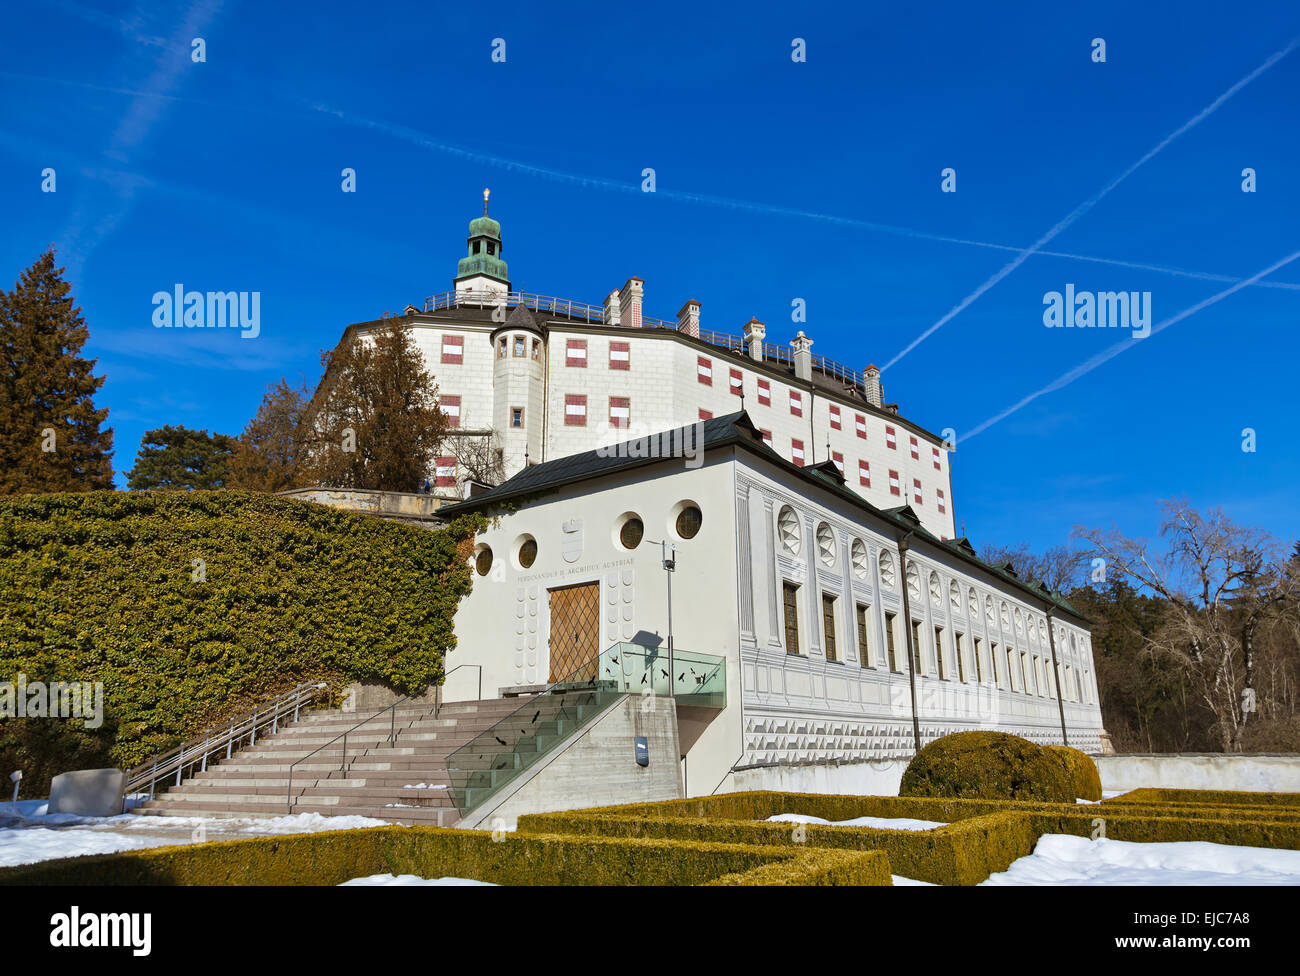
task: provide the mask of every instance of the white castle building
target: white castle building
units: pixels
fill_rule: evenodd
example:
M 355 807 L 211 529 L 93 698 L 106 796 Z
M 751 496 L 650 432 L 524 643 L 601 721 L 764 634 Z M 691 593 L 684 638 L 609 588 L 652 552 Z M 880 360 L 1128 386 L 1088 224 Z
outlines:
M 597 307 L 513 292 L 502 255 L 500 225 L 488 216 L 470 223 L 469 249 L 451 291 L 404 315 L 437 380 L 443 407 L 461 437 L 499 436 L 507 479 L 489 490 L 465 491 L 452 453 L 438 460 L 437 490 L 458 498 L 438 514 L 483 511 L 496 517 L 475 542 L 474 586 L 455 616 L 458 645 L 445 660 L 447 700 L 525 693 L 553 683 L 616 675 L 629 692 L 673 695 L 682 790 L 689 796 L 757 784 L 830 789 L 852 782 L 853 769 L 911 756 L 919 745 L 953 731 L 991 728 L 1100 753 L 1104 738 L 1088 622 L 1058 594 L 979 559 L 969 542 L 955 537 L 948 453 L 942 440 L 883 402 L 878 372 L 870 365 L 860 373 L 811 354 L 812 341 L 799 332 L 787 348 L 765 344 L 764 325 L 752 319 L 739 338 L 701 330 L 699 302 L 685 302 L 675 323 L 652 319 L 642 312 L 643 282 L 634 277 Z

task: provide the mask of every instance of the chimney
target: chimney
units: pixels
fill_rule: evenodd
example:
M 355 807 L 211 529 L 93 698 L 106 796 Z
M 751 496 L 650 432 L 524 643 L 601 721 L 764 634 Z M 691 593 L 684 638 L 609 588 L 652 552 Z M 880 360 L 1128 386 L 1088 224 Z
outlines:
M 753 317 L 744 327 L 744 342 L 749 356 L 753 361 L 763 362 L 763 341 L 765 337 L 765 324 Z
M 620 294 L 617 290 L 612 292 L 605 298 L 604 309 L 604 325 L 617 326 L 621 324 L 620 319 Z
M 688 300 L 678 312 L 678 330 L 690 336 L 699 338 L 699 323 L 700 303 L 694 300 Z
M 630 328 L 642 328 L 642 310 L 643 280 L 632 276 L 624 285 L 619 296 L 622 324 Z
M 803 331 L 799 331 L 790 344 L 793 350 L 793 355 L 795 374 L 798 379 L 811 382 L 811 371 L 812 367 L 811 350 L 812 340 L 805 335 Z
M 866 398 L 869 403 L 878 408 L 882 406 L 883 389 L 880 379 L 880 370 L 873 364 L 869 364 L 864 373 L 864 385 Z

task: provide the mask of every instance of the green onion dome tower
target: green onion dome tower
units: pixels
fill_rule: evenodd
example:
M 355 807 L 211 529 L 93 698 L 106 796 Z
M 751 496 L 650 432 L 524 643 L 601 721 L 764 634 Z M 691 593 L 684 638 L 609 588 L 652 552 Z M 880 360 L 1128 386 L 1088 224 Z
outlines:
M 501 228 L 499 222 L 488 216 L 489 189 L 483 189 L 484 208 L 483 215 L 470 221 L 467 242 L 467 256 L 459 260 L 457 274 L 453 282 L 455 293 L 509 293 L 511 289 L 506 262 L 501 257 L 502 249 Z

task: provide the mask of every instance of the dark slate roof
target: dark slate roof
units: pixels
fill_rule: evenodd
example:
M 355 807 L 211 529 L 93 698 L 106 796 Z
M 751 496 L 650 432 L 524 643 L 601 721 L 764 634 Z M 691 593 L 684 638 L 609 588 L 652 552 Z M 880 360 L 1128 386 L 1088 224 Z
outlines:
M 993 576 L 1015 590 L 1051 604 L 1084 623 L 1090 622 L 1060 594 L 1051 592 L 1040 583 L 1021 580 L 1003 568 L 983 562 L 966 538 L 943 540 L 923 528 L 917 515 L 908 504 L 883 511 L 846 486 L 842 477 L 830 478 L 823 464 L 807 467 L 794 465 L 765 444 L 760 431 L 743 410 L 701 422 L 703 442 L 692 449 L 706 452 L 723 446 L 738 445 L 766 459 L 791 476 L 809 482 L 890 524 L 900 538 L 904 536 L 920 539 Z M 456 504 L 438 509 L 439 516 L 450 517 L 546 493 L 574 483 L 664 461 L 666 456 L 632 457 L 626 448 L 630 441 L 606 448 L 603 453 L 594 450 L 529 466 L 497 487 Z M 695 428 L 694 424 L 651 437 L 661 440 Z

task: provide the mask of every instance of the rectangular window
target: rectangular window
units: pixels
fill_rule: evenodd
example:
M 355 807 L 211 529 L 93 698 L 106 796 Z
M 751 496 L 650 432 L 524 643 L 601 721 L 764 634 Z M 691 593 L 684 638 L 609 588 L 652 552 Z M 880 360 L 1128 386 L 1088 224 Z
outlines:
M 566 342 L 566 366 L 583 368 L 587 367 L 587 340 L 570 338 Z
M 531 359 L 535 361 L 540 361 L 540 355 L 541 345 L 540 340 L 533 339 L 531 345 Z
M 860 414 L 855 414 L 855 428 L 857 436 L 862 439 L 866 439 L 867 435 L 866 418 Z
M 933 460 L 933 466 L 935 470 L 942 470 L 940 460 L 940 453 L 938 448 L 932 448 Z
M 954 653 L 956 661 L 958 677 L 959 682 L 966 682 L 964 656 L 963 635 L 959 633 L 955 633 L 954 638 Z
M 886 446 L 892 450 L 896 449 L 896 434 L 895 429 L 891 426 L 886 426 L 885 430 L 886 436 Z
M 901 487 L 898 472 L 891 469 L 889 472 L 890 495 L 897 496 L 901 496 Z
M 912 667 L 915 674 L 920 675 L 924 674 L 921 655 L 921 621 L 912 621 L 912 644 L 911 648 L 912 660 Z
M 975 678 L 977 684 L 983 684 L 983 677 L 980 640 L 977 638 L 973 640 L 972 653 L 975 670 Z
M 698 420 L 705 420 L 712 419 L 713 413 L 710 411 L 700 408 L 698 412 Z
M 943 662 L 943 632 L 941 627 L 934 627 L 935 651 L 935 655 L 937 675 L 940 680 L 945 680 L 945 674 Z
M 461 397 L 457 395 L 444 395 L 439 398 L 439 407 L 446 418 L 448 427 L 459 427 L 461 420 Z
M 712 378 L 711 359 L 704 357 L 697 357 L 697 378 L 699 383 L 712 386 Z
M 792 458 L 794 463 L 799 466 L 804 466 L 805 460 L 804 441 L 792 438 Z
M 758 401 L 760 405 L 766 406 L 770 406 L 771 400 L 770 383 L 768 380 L 760 378 L 757 382 L 758 392 Z
M 913 499 L 916 505 L 921 505 L 923 502 L 922 487 L 919 479 L 913 479 Z
M 832 452 L 832 460 L 842 476 L 844 473 L 844 465 L 842 452 Z
M 507 341 L 505 337 L 501 337 L 498 342 L 498 358 L 505 358 L 507 350 Z
M 885 630 L 887 646 L 887 662 L 889 670 L 896 673 L 900 672 L 897 665 L 895 625 L 896 621 L 896 614 L 885 612 Z
M 772 432 L 769 430 L 761 430 L 760 433 L 765 444 L 770 448 L 772 447 L 773 439 Z
M 456 473 L 457 469 L 455 456 L 444 456 L 436 458 L 436 487 L 455 487 L 457 480 Z
M 789 396 L 790 413 L 794 416 L 801 417 L 803 407 L 802 394 L 797 391 L 790 391 Z
M 609 368 L 616 370 L 628 370 L 630 366 L 630 343 L 625 341 L 611 341 L 609 349 Z
M 837 651 L 835 625 L 835 598 L 823 593 L 822 601 L 823 637 L 826 660 L 833 662 L 838 660 Z
M 572 426 L 586 426 L 587 420 L 587 396 L 580 394 L 565 394 L 565 425 Z
M 870 658 L 869 626 L 870 618 L 870 607 L 863 604 L 858 604 L 856 617 L 857 631 L 857 646 L 860 666 L 865 667 L 871 667 Z
M 463 347 L 464 339 L 462 335 L 443 335 L 441 349 L 441 364 L 463 364 Z
M 511 407 L 511 428 L 524 428 L 524 407 Z
M 1022 651 L 1020 655 L 1020 659 L 1022 683 L 1022 690 L 1026 695 L 1034 693 L 1034 689 L 1031 685 L 1032 668 L 1029 660 L 1029 656 L 1027 652 Z
M 864 460 L 860 460 L 858 466 L 860 486 L 871 487 L 869 462 Z
M 612 428 L 625 429 L 630 426 L 630 397 L 609 397 L 609 422 Z
M 994 644 L 989 657 L 992 673 L 992 683 L 994 687 L 998 687 L 999 681 L 997 662 L 997 648 Z M 981 646 L 978 637 L 976 640 L 976 653 L 978 661 L 981 651 Z
M 946 501 L 943 489 L 936 489 L 937 499 L 937 507 L 940 514 L 946 514 Z
M 910 442 L 911 456 L 913 460 L 919 460 L 919 447 L 917 438 L 914 436 L 910 436 Z
M 787 654 L 800 654 L 798 615 L 798 587 L 794 584 L 783 581 L 784 627 Z
M 743 396 L 743 373 L 738 369 L 734 368 L 730 368 L 729 373 L 729 384 L 730 392 L 734 395 Z
M 1015 675 L 1015 658 L 1014 649 L 1006 647 L 1007 677 L 1008 689 L 1014 692 L 1018 690 Z
M 833 430 L 841 430 L 841 418 L 840 407 L 836 405 L 830 405 L 829 409 L 830 427 Z
M 526 354 L 526 348 L 524 336 L 515 336 L 513 344 L 513 356 L 516 358 L 524 358 Z

